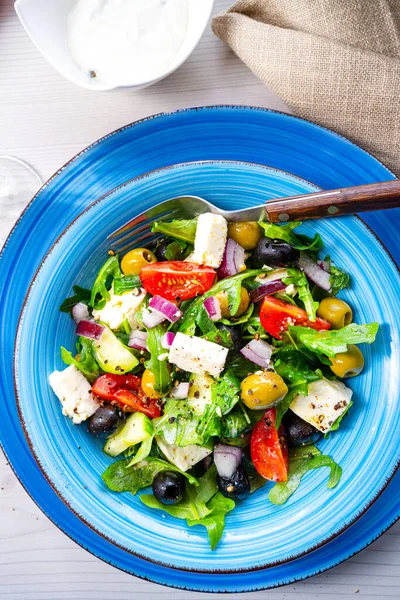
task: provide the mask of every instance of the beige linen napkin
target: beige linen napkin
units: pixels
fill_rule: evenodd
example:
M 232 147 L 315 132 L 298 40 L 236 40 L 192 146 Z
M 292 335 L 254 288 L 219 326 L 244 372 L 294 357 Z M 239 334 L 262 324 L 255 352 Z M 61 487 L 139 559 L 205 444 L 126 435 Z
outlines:
M 256 75 L 280 96 L 295 114 L 330 128 L 351 139 L 375 155 L 400 176 L 400 0 L 239 0 L 226 12 L 214 18 L 212 25 L 214 33 L 225 41 Z

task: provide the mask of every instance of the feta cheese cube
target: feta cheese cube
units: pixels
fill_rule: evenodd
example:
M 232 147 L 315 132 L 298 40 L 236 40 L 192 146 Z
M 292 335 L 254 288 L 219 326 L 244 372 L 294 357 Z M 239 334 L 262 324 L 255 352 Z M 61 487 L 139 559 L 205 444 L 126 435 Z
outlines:
M 188 372 L 202 375 L 206 373 L 218 378 L 224 367 L 229 349 L 195 336 L 190 336 L 179 332 L 176 335 L 171 346 L 169 356 L 169 362 L 175 364 L 181 369 Z
M 49 375 L 49 382 L 54 392 L 61 402 L 63 415 L 70 417 L 75 424 L 79 424 L 94 414 L 94 413 L 100 405 L 91 392 L 91 386 L 84 376 L 73 364 L 62 371 L 55 371 Z
M 220 215 L 211 213 L 205 213 L 198 216 L 198 221 L 194 245 L 193 257 L 189 261 L 212 267 L 219 267 L 222 261 L 227 238 L 227 222 L 225 218 Z
M 97 310 L 93 310 L 93 315 L 95 319 L 104 322 L 113 330 L 118 329 L 127 318 L 130 326 L 135 331 L 139 326 L 136 319 L 136 314 L 144 300 L 146 293 L 142 288 L 136 288 L 135 290 L 129 291 L 119 295 L 115 295 L 113 290 L 110 290 L 110 298 L 102 309 Z
M 186 471 L 202 460 L 212 452 L 210 449 L 194 444 L 183 447 L 176 446 L 175 444 L 167 444 L 161 436 L 157 436 L 156 439 L 158 446 L 168 461 L 174 465 L 182 471 Z
M 305 396 L 300 394 L 295 396 L 289 408 L 298 416 L 315 427 L 315 428 L 324 433 L 328 432 L 334 423 L 347 409 L 352 397 L 352 390 L 346 386 L 340 381 L 330 381 L 324 378 L 310 383 L 308 387 L 308 394 Z

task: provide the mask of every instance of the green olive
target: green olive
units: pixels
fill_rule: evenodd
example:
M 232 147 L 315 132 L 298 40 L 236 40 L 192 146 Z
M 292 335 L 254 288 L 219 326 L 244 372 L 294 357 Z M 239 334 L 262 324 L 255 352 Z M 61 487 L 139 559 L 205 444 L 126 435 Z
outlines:
M 259 241 L 263 236 L 262 228 L 254 221 L 251 222 L 230 222 L 228 226 L 228 236 L 242 246 L 246 250 L 250 250 L 254 249 Z
M 353 377 L 359 374 L 362 370 L 364 366 L 364 358 L 362 353 L 357 346 L 349 344 L 346 352 L 337 354 L 334 358 L 330 358 L 332 364 L 330 368 L 335 375 L 341 378 Z
M 127 253 L 122 259 L 121 264 L 121 268 L 124 275 L 139 275 L 141 268 L 146 265 L 157 262 L 156 256 L 149 250 L 145 248 L 137 248 Z
M 235 314 L 232 316 L 229 310 L 228 297 L 228 293 L 225 291 L 217 292 L 216 296 L 220 303 L 221 315 L 224 318 L 229 318 L 233 316 L 237 317 L 241 315 L 248 309 L 250 302 L 250 298 L 247 290 L 243 286 L 241 289 L 240 302 L 239 307 Z
M 332 325 L 332 329 L 340 329 L 352 322 L 352 310 L 346 302 L 335 297 L 329 297 L 322 300 L 317 311 L 317 315 Z
M 243 380 L 241 384 L 241 397 L 243 402 L 249 409 L 256 410 L 264 410 L 270 406 L 280 401 L 287 393 L 288 389 L 283 379 L 277 373 L 268 371 L 260 374 L 254 374 L 250 375 Z

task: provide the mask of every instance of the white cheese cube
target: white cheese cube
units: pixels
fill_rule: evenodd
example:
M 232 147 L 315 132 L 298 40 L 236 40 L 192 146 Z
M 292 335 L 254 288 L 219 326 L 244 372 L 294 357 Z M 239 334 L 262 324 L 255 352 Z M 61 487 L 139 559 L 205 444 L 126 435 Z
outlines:
M 169 462 L 174 465 L 182 471 L 186 471 L 188 470 L 212 452 L 210 449 L 196 445 L 190 445 L 183 447 L 176 446 L 175 444 L 167 444 L 160 435 L 155 438 L 160 449 Z
M 229 349 L 195 336 L 190 336 L 179 332 L 176 335 L 171 346 L 169 356 L 169 362 L 175 364 L 181 369 L 188 372 L 202 375 L 208 374 L 218 378 L 224 367 Z
M 307 396 L 299 394 L 292 401 L 290 408 L 295 414 L 313 426 L 320 431 L 324 433 L 328 432 L 334 423 L 347 409 L 352 397 L 352 390 L 346 386 L 340 381 L 330 381 L 324 378 L 309 384 Z
M 227 222 L 225 218 L 220 215 L 211 213 L 205 213 L 198 216 L 198 221 L 194 245 L 194 251 L 190 261 L 196 263 L 213 267 L 219 267 L 222 261 L 227 238 Z
M 70 417 L 75 424 L 79 424 L 94 414 L 94 413 L 100 405 L 91 392 L 91 386 L 84 376 L 73 364 L 62 371 L 54 371 L 49 377 L 49 381 L 50 385 L 62 404 L 62 412 L 64 416 Z
M 97 310 L 93 310 L 93 315 L 95 319 L 104 322 L 113 330 L 118 329 L 127 318 L 131 329 L 135 330 L 139 328 L 136 318 L 136 314 L 143 302 L 147 292 L 140 288 L 135 289 L 124 293 L 120 295 L 115 295 L 112 289 L 110 292 L 110 298 L 102 309 Z

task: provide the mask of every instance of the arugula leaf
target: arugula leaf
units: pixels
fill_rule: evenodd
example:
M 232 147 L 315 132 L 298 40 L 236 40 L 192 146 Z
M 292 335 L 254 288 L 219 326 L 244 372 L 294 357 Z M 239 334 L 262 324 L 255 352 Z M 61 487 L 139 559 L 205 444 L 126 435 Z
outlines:
M 338 330 L 318 331 L 306 327 L 296 326 L 291 326 L 288 328 L 289 332 L 295 334 L 298 340 L 307 348 L 313 352 L 322 354 L 328 357 L 335 357 L 337 353 L 347 352 L 347 344 L 373 343 L 379 327 L 378 323 L 365 324 L 361 325 L 352 323 Z
M 277 225 L 265 222 L 257 222 L 264 230 L 265 236 L 274 239 L 280 239 L 286 241 L 294 248 L 300 250 L 305 250 L 313 252 L 320 250 L 323 246 L 322 240 L 318 232 L 312 239 L 307 236 L 294 234 L 293 230 L 301 225 L 302 221 L 294 221 L 284 225 Z
M 158 238 L 156 246 L 156 253 L 157 255 L 157 250 L 162 244 L 163 248 L 163 255 L 165 259 L 169 261 L 184 260 L 193 250 L 193 245 L 178 239 Z
M 295 386 L 306 385 L 310 382 L 318 380 L 322 378 L 322 373 L 320 369 L 313 369 L 304 355 L 298 350 L 291 346 L 285 345 L 274 354 L 277 358 L 274 363 L 274 367 L 276 371 L 285 381 L 290 387 Z
M 167 361 L 159 359 L 159 356 L 165 354 L 165 348 L 162 347 L 161 340 L 167 329 L 167 325 L 162 323 L 148 330 L 147 347 L 150 353 L 150 358 L 146 362 L 144 366 L 152 372 L 155 378 L 154 386 L 155 390 L 163 394 L 166 394 L 172 386 L 172 380 Z
M 114 462 L 106 469 L 102 475 L 102 479 L 109 489 L 116 492 L 124 492 L 128 491 L 135 495 L 139 489 L 150 486 L 156 474 L 164 470 L 171 470 L 180 473 L 185 476 L 193 487 L 200 484 L 195 478 L 187 473 L 183 472 L 173 465 L 161 459 L 153 457 L 149 457 L 145 460 L 143 460 L 132 466 L 130 464 L 132 459 L 128 458 Z
M 248 309 L 241 315 L 237 317 L 224 318 L 219 321 L 225 325 L 229 325 L 233 326 L 243 324 L 248 322 L 254 311 L 255 307 L 254 303 L 250 303 Z
M 216 328 L 207 333 L 201 337 L 207 340 L 218 344 L 229 349 L 233 347 L 233 343 L 231 333 L 225 330 L 220 330 Z
M 190 243 L 194 243 L 197 226 L 197 218 L 193 219 L 185 220 L 173 220 L 169 222 L 154 222 L 152 229 L 152 232 L 161 233 L 170 237 L 185 241 Z
M 228 361 L 226 368 L 226 373 L 236 377 L 240 379 L 244 379 L 250 374 L 254 373 L 256 369 L 256 365 L 247 359 L 241 354 L 235 354 L 230 360 L 228 355 Z
M 161 504 L 153 495 L 141 495 L 140 499 L 147 507 L 161 510 L 176 518 L 185 519 L 189 526 L 201 525 L 207 528 L 211 549 L 214 549 L 220 540 L 224 529 L 224 520 L 226 513 L 232 510 L 235 505 L 234 501 L 226 498 L 218 492 L 216 466 L 212 466 L 198 481 L 200 486 L 196 487 L 190 484 L 186 485 L 185 493 L 182 499 L 178 504 L 169 506 Z
M 313 322 L 316 321 L 316 312 L 320 303 L 314 301 L 306 275 L 300 269 L 295 268 L 291 269 L 287 269 L 288 276 L 281 281 L 287 285 L 294 284 L 297 288 L 299 299 L 304 303 L 304 307 L 306 311 L 308 319 Z
M 101 268 L 92 287 L 90 304 L 93 308 L 102 309 L 111 296 L 109 290 L 110 289 L 112 280 L 117 278 L 121 278 L 122 276 L 119 263 L 118 255 L 113 255 L 107 260 Z M 97 299 L 99 295 L 101 299 Z
M 321 454 L 314 446 L 309 446 L 301 450 L 308 452 L 307 456 L 301 457 L 298 456 L 293 460 L 289 454 L 289 464 L 288 481 L 281 483 L 277 483 L 270 491 L 268 496 L 270 501 L 276 505 L 284 504 L 300 485 L 301 479 L 308 471 L 323 467 L 329 467 L 330 473 L 328 484 L 329 489 L 333 488 L 339 483 L 343 469 L 329 456 Z
M 246 420 L 246 415 L 240 408 L 236 407 L 234 409 L 223 417 L 221 421 L 222 427 L 221 435 L 226 438 L 234 438 L 238 436 L 249 427 L 248 416 Z
M 127 275 L 119 278 L 115 278 L 113 284 L 114 295 L 121 295 L 126 292 L 132 290 L 136 288 L 141 287 L 140 277 L 137 275 Z
M 181 319 L 178 331 L 190 335 L 194 335 L 196 328 L 197 317 L 205 299 L 222 291 L 226 291 L 228 295 L 228 305 L 231 313 L 236 313 L 240 305 L 241 293 L 240 295 L 242 281 L 247 278 L 254 277 L 266 271 L 260 269 L 246 270 L 224 279 L 216 283 L 213 287 L 191 303 Z
M 59 308 L 60 311 L 66 313 L 71 313 L 73 308 L 77 303 L 82 302 L 88 304 L 90 300 L 91 295 L 91 291 L 78 285 L 73 286 L 74 295 L 70 297 L 65 299 Z
M 211 403 L 206 405 L 205 409 L 199 420 L 197 431 L 206 443 L 210 437 L 221 434 L 221 427 L 222 429 L 221 417 L 230 412 L 240 399 L 240 380 L 229 373 L 225 373 L 218 381 L 212 384 L 211 393 L 212 391 L 212 399 Z
M 332 264 L 331 263 L 330 270 L 330 280 L 332 291 L 332 295 L 336 295 L 339 291 L 349 286 L 350 278 L 349 274 Z
M 100 368 L 95 359 L 92 341 L 86 338 L 80 337 L 79 338 L 77 346 L 80 356 L 80 360 L 78 361 L 73 357 L 72 353 L 67 350 L 63 347 L 61 347 L 61 357 L 64 363 L 68 365 L 73 365 L 82 372 L 82 373 L 91 383 L 100 376 Z
M 336 419 L 336 420 L 330 429 L 329 432 L 337 430 L 340 426 L 343 419 L 348 413 L 349 410 L 353 404 L 353 401 L 350 401 L 344 412 L 340 415 L 340 417 Z

